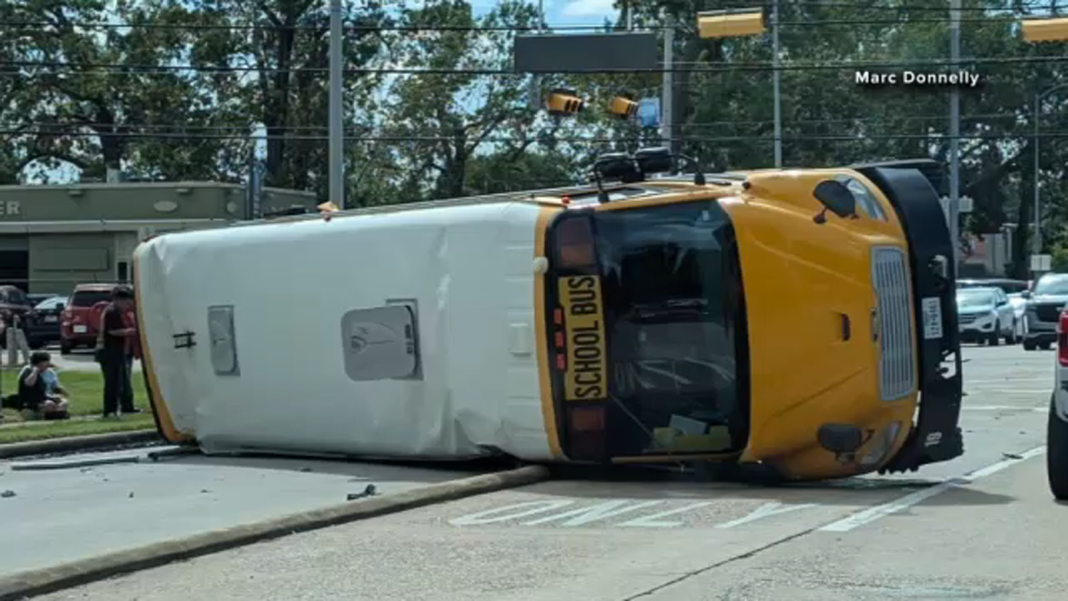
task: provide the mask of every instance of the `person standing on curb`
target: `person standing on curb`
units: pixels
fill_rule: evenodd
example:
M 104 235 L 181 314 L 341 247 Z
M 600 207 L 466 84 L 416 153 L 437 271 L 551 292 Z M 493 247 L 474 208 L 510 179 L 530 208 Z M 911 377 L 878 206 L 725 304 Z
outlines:
M 128 356 L 131 351 L 131 341 L 136 334 L 136 328 L 128 326 L 125 315 L 131 310 L 133 298 L 132 292 L 127 286 L 119 286 L 112 292 L 112 301 L 102 313 L 100 335 L 98 341 L 97 358 L 101 365 L 104 376 L 103 414 L 105 418 L 117 417 L 120 406 L 123 413 L 135 413 L 129 367 Z

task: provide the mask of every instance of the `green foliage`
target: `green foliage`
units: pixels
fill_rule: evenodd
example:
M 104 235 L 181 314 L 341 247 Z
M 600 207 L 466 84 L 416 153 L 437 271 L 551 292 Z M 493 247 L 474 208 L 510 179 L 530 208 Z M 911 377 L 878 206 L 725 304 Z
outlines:
M 0 67 L 0 121 L 40 135 L 0 134 L 0 182 L 9 183 L 67 162 L 101 178 L 108 167 L 146 178 L 240 181 L 246 178 L 254 128 L 271 137 L 257 144 L 266 157 L 269 185 L 327 192 L 328 14 L 327 0 L 121 0 L 116 7 L 129 28 L 87 29 L 72 24 L 115 21 L 104 0 L 27 0 L 0 4 L 0 19 L 50 24 L 0 27 L 0 60 L 124 65 L 128 69 Z M 348 204 L 369 205 L 539 187 L 580 180 L 595 155 L 660 143 L 659 134 L 612 117 L 605 109 L 612 95 L 660 96 L 661 74 L 543 76 L 538 92 L 564 85 L 587 99 L 587 111 L 562 121 L 528 107 L 529 76 L 486 72 L 511 69 L 512 33 L 498 28 L 531 26 L 537 18 L 534 0 L 505 0 L 485 16 L 475 16 L 467 0 L 388 1 L 344 1 L 347 135 L 345 160 Z M 961 93 L 962 135 L 1003 137 L 961 140 L 961 192 L 975 198 L 975 210 L 965 227 L 975 233 L 996 231 L 1005 223 L 1030 221 L 1034 185 L 1033 94 L 1068 81 L 1061 62 L 969 65 L 967 57 L 1015 58 L 1063 53 L 1064 43 L 1033 45 L 1022 42 L 1012 20 L 1049 4 L 1031 0 L 963 0 L 965 8 L 1012 9 L 1007 13 L 966 12 L 962 30 L 963 68 L 982 73 L 987 84 Z M 773 164 L 772 71 L 744 67 L 772 60 L 771 35 L 703 41 L 693 31 L 698 11 L 739 6 L 730 0 L 664 0 L 634 4 L 636 28 L 661 27 L 665 9 L 677 18 L 674 138 L 679 148 L 714 169 L 762 168 Z M 857 86 L 853 69 L 786 69 L 781 74 L 784 165 L 812 167 L 882 159 L 949 156 L 947 89 Z M 919 62 L 949 55 L 948 13 L 908 0 L 876 3 L 781 3 L 780 43 L 784 61 L 802 64 L 915 60 L 917 70 L 938 71 Z M 1068 219 L 1068 187 L 1064 173 L 1068 149 L 1052 137 L 1041 142 L 1042 202 L 1049 241 Z M 1049 95 L 1042 107 L 1041 131 L 1068 132 L 1067 89 Z M 453 26 L 453 31 L 395 31 L 391 26 Z M 175 63 L 223 69 L 197 72 L 159 69 Z M 385 68 L 432 70 L 422 74 L 383 74 L 370 71 Z M 575 137 L 618 139 L 615 143 L 566 142 Z M 1019 235 L 1015 255 L 1024 258 L 1027 240 Z

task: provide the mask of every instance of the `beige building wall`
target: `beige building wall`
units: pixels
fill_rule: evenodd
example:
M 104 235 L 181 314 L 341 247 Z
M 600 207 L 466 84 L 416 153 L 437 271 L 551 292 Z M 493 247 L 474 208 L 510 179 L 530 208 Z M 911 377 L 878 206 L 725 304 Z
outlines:
M 182 230 L 221 227 L 242 220 L 245 214 L 246 194 L 243 186 L 206 182 L 83 184 L 65 186 L 0 186 L 0 264 L 3 282 L 27 287 L 29 292 L 69 294 L 78 283 L 112 282 L 131 277 L 129 262 L 138 243 L 150 235 Z M 318 203 L 314 194 L 290 190 L 265 188 L 261 200 L 262 210 L 267 213 L 299 207 L 313 210 Z M 28 262 L 22 270 L 12 266 L 28 254 Z

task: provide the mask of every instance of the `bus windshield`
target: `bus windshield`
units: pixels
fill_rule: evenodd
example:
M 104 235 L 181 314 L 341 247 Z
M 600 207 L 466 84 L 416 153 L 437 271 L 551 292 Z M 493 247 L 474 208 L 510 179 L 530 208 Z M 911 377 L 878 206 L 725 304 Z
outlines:
M 591 227 L 596 249 L 596 271 L 600 275 L 607 354 L 607 452 L 615 457 L 674 452 L 722 452 L 743 446 L 747 428 L 747 372 L 738 364 L 746 358 L 741 276 L 731 222 L 716 201 L 708 200 L 592 213 Z

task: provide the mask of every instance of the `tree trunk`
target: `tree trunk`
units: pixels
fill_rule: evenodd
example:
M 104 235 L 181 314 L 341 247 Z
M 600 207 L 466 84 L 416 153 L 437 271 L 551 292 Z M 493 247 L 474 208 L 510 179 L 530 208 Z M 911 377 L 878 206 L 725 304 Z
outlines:
M 288 122 L 290 94 L 290 72 L 295 34 L 292 23 L 287 20 L 287 27 L 278 29 L 278 44 L 276 50 L 276 72 L 270 76 L 273 85 L 270 98 L 265 100 L 267 108 L 264 115 L 264 121 L 268 137 L 266 165 L 267 169 L 267 181 L 270 185 L 278 186 L 287 184 L 284 161 L 286 148 L 285 135 Z

